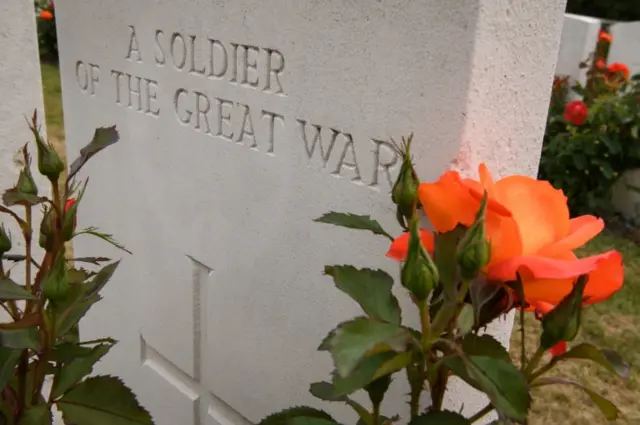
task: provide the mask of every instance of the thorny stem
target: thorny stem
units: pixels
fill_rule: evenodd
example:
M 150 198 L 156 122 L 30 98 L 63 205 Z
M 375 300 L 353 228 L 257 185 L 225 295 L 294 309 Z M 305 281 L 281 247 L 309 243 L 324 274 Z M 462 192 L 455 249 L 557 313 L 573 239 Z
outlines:
M 494 409 L 493 405 L 490 403 L 485 406 L 485 407 L 469 418 L 469 422 L 471 423 L 475 423 L 477 421 L 481 419 L 489 413 Z
M 520 313 L 520 323 L 521 345 L 521 357 L 520 366 L 521 370 L 524 370 L 526 361 L 526 353 L 525 330 L 525 316 L 524 318 L 525 313 L 524 306 L 521 306 Z
M 379 425 L 380 423 L 380 403 L 376 403 L 374 404 L 373 405 L 373 409 L 372 413 L 373 421 L 373 425 Z

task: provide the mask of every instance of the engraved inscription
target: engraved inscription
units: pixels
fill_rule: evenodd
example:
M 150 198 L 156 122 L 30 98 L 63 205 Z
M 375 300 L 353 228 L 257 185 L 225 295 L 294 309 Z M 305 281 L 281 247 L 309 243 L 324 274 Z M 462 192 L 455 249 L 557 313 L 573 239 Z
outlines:
M 128 72 L 111 68 L 109 85 L 101 80 L 101 71 L 98 65 L 77 60 L 75 68 L 77 84 L 82 93 L 94 96 L 104 86 L 113 86 L 112 103 L 157 120 L 164 113 L 174 114 L 178 124 L 217 141 L 229 142 L 273 157 L 281 147 L 305 149 L 308 167 L 377 191 L 392 188 L 394 174 L 399 170 L 399 156 L 393 145 L 378 138 L 356 138 L 351 132 L 328 125 L 315 123 L 305 118 L 288 116 L 284 113 L 289 94 L 285 91 L 287 73 L 285 56 L 281 50 L 255 44 L 244 44 L 205 35 L 158 28 L 148 34 L 137 32 L 135 25 L 128 25 L 129 34 L 124 58 L 133 63 Z M 143 64 L 143 59 L 152 61 L 156 66 L 185 74 L 184 85 L 167 89 L 158 79 L 145 77 L 135 73 L 137 66 Z M 268 96 L 271 110 L 251 104 L 255 95 Z M 188 87 L 188 82 L 195 79 L 206 81 L 207 87 L 196 90 Z M 235 90 L 220 96 L 219 84 L 229 84 Z M 254 93 L 241 99 L 234 97 L 245 90 L 250 90 Z M 285 140 L 285 135 L 291 135 L 294 140 Z M 153 50 L 145 53 L 145 47 Z
M 189 374 L 182 370 L 147 343 L 141 334 L 140 339 L 140 348 L 141 364 L 151 369 L 189 399 L 193 404 L 194 425 L 206 425 L 205 417 L 209 416 L 220 425 L 252 425 L 248 420 L 202 385 L 202 369 L 203 363 L 207 357 L 204 352 L 204 341 L 206 341 L 206 329 L 204 325 L 206 316 L 206 295 L 203 290 L 207 281 L 212 274 L 212 269 L 190 256 L 187 256 L 193 266 L 191 280 L 192 284 L 193 340 L 193 373 Z

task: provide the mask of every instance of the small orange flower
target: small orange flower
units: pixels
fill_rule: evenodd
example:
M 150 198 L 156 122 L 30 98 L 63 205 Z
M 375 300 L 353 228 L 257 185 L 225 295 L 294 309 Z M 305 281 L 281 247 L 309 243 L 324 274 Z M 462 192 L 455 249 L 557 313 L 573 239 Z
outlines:
M 582 216 L 570 220 L 566 197 L 561 190 L 554 189 L 549 182 L 536 180 L 530 177 L 515 175 L 494 182 L 489 170 L 482 164 L 479 169 L 480 181 L 461 178 L 457 172 L 447 171 L 436 183 L 422 183 L 419 188 L 419 197 L 424 210 L 436 232 L 443 233 L 451 231 L 458 225 L 470 226 L 474 221 L 485 191 L 488 195 L 486 219 L 486 234 L 491 246 L 491 259 L 483 272 L 489 280 L 505 282 L 515 280 L 518 272 L 523 280 L 525 301 L 535 307 L 539 302 L 555 306 L 572 290 L 574 281 L 581 275 L 588 275 L 589 279 L 584 292 L 587 304 L 605 300 L 622 287 L 623 279 L 622 255 L 614 250 L 584 258 L 578 259 L 573 252 L 601 232 L 604 227 L 604 221 L 593 216 Z M 388 256 L 400 260 L 405 257 L 409 239 L 404 235 L 394 242 Z M 422 234 L 424 248 L 431 249 L 433 237 Z
M 612 41 L 612 35 L 603 30 L 601 30 L 599 34 L 599 42 L 604 43 L 611 43 Z
M 595 61 L 595 68 L 599 70 L 603 70 L 606 66 L 605 60 L 600 58 Z
M 630 77 L 630 71 L 627 65 L 623 63 L 617 62 L 616 63 L 610 64 L 607 69 L 608 73 L 612 75 L 621 75 L 625 78 L 623 79 L 626 80 Z
M 69 210 L 77 201 L 77 199 L 75 198 L 68 198 L 65 204 L 65 212 L 69 211 Z M 75 230 L 77 223 L 75 219 L 74 222 L 74 227 L 73 225 L 74 230 Z
M 50 11 L 46 10 L 42 10 L 40 13 L 40 18 L 43 20 L 52 20 L 54 17 L 52 13 Z

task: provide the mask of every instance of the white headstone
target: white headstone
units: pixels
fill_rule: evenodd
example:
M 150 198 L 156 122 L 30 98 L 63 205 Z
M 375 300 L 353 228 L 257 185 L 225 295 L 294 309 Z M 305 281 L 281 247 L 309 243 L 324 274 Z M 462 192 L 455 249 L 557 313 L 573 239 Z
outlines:
M 30 117 L 37 108 L 41 120 L 44 124 L 44 114 L 40 68 L 34 7 L 32 0 L 13 0 L 0 3 L 0 160 L 0 188 L 4 189 L 13 186 L 16 182 L 20 167 L 15 164 L 16 154 L 25 142 L 33 139 L 24 117 Z
M 583 84 L 586 83 L 586 68 L 581 69 L 579 64 L 588 59 L 594 53 L 598 39 L 602 23 L 599 19 L 583 16 L 571 14 L 565 14 L 559 53 L 555 73 L 560 76 L 569 76 L 573 83 L 577 81 Z
M 632 75 L 640 73 L 640 21 L 635 22 L 619 23 L 612 25 L 611 30 L 613 41 L 610 49 L 608 63 L 620 62 L 625 63 L 629 68 Z
M 62 1 L 56 2 L 67 136 L 71 158 L 87 142 L 97 126 L 117 125 L 123 141 L 89 162 L 90 187 L 80 209 L 80 226 L 95 225 L 118 236 L 135 255 L 126 256 L 102 303 L 92 310 L 82 330 L 86 338 L 111 335 L 121 342 L 98 369 L 123 376 L 153 413 L 158 424 L 240 424 L 294 404 L 324 405 L 307 394 L 309 382 L 328 379 L 332 366 L 328 354 L 314 352 L 321 340 L 338 322 L 359 314 L 358 308 L 321 273 L 326 263 L 379 267 L 397 275 L 398 265 L 384 257 L 388 242 L 369 235 L 311 222 L 329 210 L 370 214 L 397 233 L 388 191 L 400 165 L 388 142 L 414 132 L 415 163 L 422 178 L 433 180 L 451 166 L 472 173 L 482 160 L 498 175 L 536 172 L 562 23 L 564 1 L 546 0 L 515 6 L 507 0 L 394 2 L 281 0 L 189 1 Z M 482 408 L 485 400 L 467 390 L 450 394 L 450 402 L 470 413 Z M 382 412 L 407 414 L 402 377 Z M 82 238 L 73 245 L 80 255 L 105 254 L 104 243 Z M 506 344 L 512 326 L 509 321 L 495 325 L 494 333 Z M 353 423 L 353 416 L 345 406 L 332 406 L 333 412 Z

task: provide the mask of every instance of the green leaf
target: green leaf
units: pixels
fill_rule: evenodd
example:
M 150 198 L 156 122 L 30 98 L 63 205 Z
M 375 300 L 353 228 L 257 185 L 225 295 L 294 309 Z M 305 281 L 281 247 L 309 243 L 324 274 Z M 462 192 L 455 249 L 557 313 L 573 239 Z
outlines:
M 154 425 L 149 414 L 138 402 L 132 391 L 118 378 L 107 376 L 90 377 L 72 389 L 56 402 L 57 407 L 62 413 L 64 422 L 76 425 Z
M 57 317 L 58 321 L 59 336 L 63 336 L 78 324 L 81 319 L 96 302 L 100 301 L 101 297 L 95 295 L 87 299 L 80 300 L 72 304 L 61 316 Z
M 556 384 L 570 385 L 582 389 L 589 397 L 592 401 L 600 410 L 604 415 L 607 420 L 616 420 L 619 416 L 619 410 L 613 403 L 594 391 L 580 383 L 572 380 L 562 378 L 551 377 L 547 378 L 540 378 L 535 381 L 534 386 L 542 386 Z
M 13 188 L 5 191 L 2 197 L 3 202 L 6 206 L 23 205 L 29 205 L 31 206 L 40 204 L 47 200 L 47 198 L 37 196 L 37 195 L 20 192 L 17 188 Z
M 616 374 L 626 379 L 630 374 L 630 367 L 626 361 L 616 352 L 608 349 L 600 349 L 588 343 L 581 343 L 563 354 L 555 357 L 551 361 L 552 365 L 561 361 L 569 359 L 583 359 L 590 360 L 604 367 L 611 372 Z
M 96 128 L 93 138 L 90 143 L 80 150 L 80 156 L 71 165 L 67 181 L 70 181 L 78 172 L 90 158 L 105 148 L 116 143 L 120 138 L 115 126 L 104 128 Z
M 343 395 L 337 395 L 333 385 L 328 382 L 323 381 L 321 382 L 316 382 L 311 384 L 309 390 L 310 393 L 317 398 L 324 401 L 337 401 L 346 402 L 347 397 Z
M 14 375 L 15 369 L 19 362 L 21 351 L 2 347 L 0 350 L 0 391 L 6 387 L 11 379 Z
M 99 231 L 98 227 L 89 227 L 77 233 L 73 237 L 78 236 L 84 234 L 92 235 L 101 239 L 115 247 L 130 254 L 133 252 L 130 251 L 123 245 L 116 240 L 114 238 L 112 234 L 103 233 Z
M 475 330 L 482 328 L 509 310 L 510 310 L 513 304 L 513 299 L 509 292 L 501 285 L 495 282 L 485 280 L 481 278 L 477 278 L 472 281 L 469 293 L 474 311 L 474 318 L 475 322 L 474 327 Z
M 383 345 L 401 352 L 408 340 L 408 333 L 402 328 L 396 325 L 374 321 L 367 318 L 357 318 L 340 324 L 323 342 L 323 346 L 328 347 L 339 375 L 344 378 L 350 374 L 368 351 L 379 345 Z
M 476 334 L 467 334 L 462 341 L 462 348 L 467 356 L 481 356 L 497 358 L 511 364 L 511 359 L 510 355 L 504 346 L 491 335 L 485 334 L 480 336 Z
M 445 364 L 451 369 L 453 373 L 475 388 L 487 394 L 493 405 L 506 416 L 516 421 L 522 422 L 526 419 L 531 400 L 528 384 L 523 374 L 512 364 L 498 358 L 482 356 L 472 356 L 466 359 L 459 357 L 452 357 L 445 360 Z
M 457 413 L 450 411 L 431 411 L 427 413 L 419 416 L 410 421 L 408 425 L 471 425 L 471 422 L 463 416 Z
M 64 394 L 73 386 L 92 371 L 95 364 L 111 349 L 112 345 L 104 344 L 96 346 L 92 349 L 90 354 L 86 356 L 76 358 L 61 368 L 55 376 L 52 391 L 52 397 L 56 399 Z
M 36 298 L 22 286 L 16 283 L 7 277 L 3 277 L 5 278 L 0 278 L 0 300 L 31 300 Z
M 304 406 L 295 406 L 270 415 L 262 419 L 257 425 L 288 425 L 290 420 L 297 417 L 302 417 L 323 419 L 329 421 L 333 421 L 333 418 L 327 413 L 321 410 L 312 407 Z
M 579 277 L 572 290 L 568 295 L 563 298 L 559 304 L 542 318 L 542 327 L 543 331 L 540 340 L 542 348 L 549 349 L 561 341 L 572 341 L 576 336 L 580 327 L 581 313 L 583 298 L 583 293 L 588 279 L 586 275 Z
M 63 363 L 63 364 L 68 363 L 79 357 L 84 357 L 90 355 L 92 352 L 92 347 L 86 347 L 82 346 L 72 343 L 63 343 L 54 347 L 52 351 L 51 357 L 53 361 Z
M 401 312 L 398 301 L 392 293 L 393 279 L 390 275 L 381 270 L 363 269 L 359 270 L 351 266 L 325 266 L 325 273 L 333 278 L 336 287 L 354 299 L 370 317 L 395 324 L 401 324 Z
M 396 357 L 396 353 L 392 351 L 383 352 L 375 354 L 369 357 L 365 357 L 349 375 L 345 377 L 341 377 L 338 373 L 334 373 L 332 384 L 334 388 L 334 396 L 341 396 L 350 394 L 358 390 L 362 389 L 377 378 L 385 375 L 376 376 L 379 369 Z
M 473 308 L 469 303 L 465 303 L 462 308 L 457 318 L 457 328 L 461 336 L 463 336 L 469 333 L 474 327 L 475 321 Z
M 4 330 L 0 329 L 0 347 L 4 347 L 17 350 L 28 349 L 34 349 L 36 350 L 40 348 L 40 344 L 38 332 L 34 326 L 30 328 L 12 330 Z
M 110 264 L 103 267 L 88 284 L 85 293 L 85 297 L 90 297 L 96 295 L 101 291 L 111 278 L 119 265 L 120 261 L 115 262 Z
M 20 425 L 51 425 L 53 420 L 51 410 L 51 406 L 47 404 L 38 404 L 28 408 L 25 412 L 20 422 Z
M 372 232 L 377 235 L 382 235 L 392 240 L 393 239 L 381 226 L 376 220 L 371 219 L 369 215 L 357 215 L 349 213 L 330 212 L 314 220 L 316 222 L 329 224 L 359 230 L 367 230 Z
M 411 352 L 403 352 L 397 354 L 391 359 L 382 364 L 377 370 L 373 378 L 377 379 L 383 376 L 392 374 L 403 369 L 411 362 L 412 356 Z
M 312 417 L 305 417 L 297 417 L 290 419 L 287 423 L 287 425 L 335 425 L 338 423 L 334 421 L 322 418 Z

